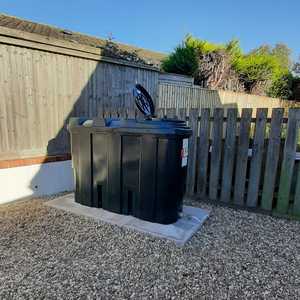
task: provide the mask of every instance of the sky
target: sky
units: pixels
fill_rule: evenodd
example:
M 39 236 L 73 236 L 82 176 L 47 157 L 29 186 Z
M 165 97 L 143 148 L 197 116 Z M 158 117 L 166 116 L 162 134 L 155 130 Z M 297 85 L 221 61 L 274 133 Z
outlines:
M 242 47 L 246 52 L 263 44 L 269 44 L 273 45 L 279 42 L 285 43 L 293 51 L 292 55 L 294 60 L 300 56 L 300 0 L 204 0 L 147 0 L 115 0 L 109 1 L 97 0 L 50 0 L 46 1 L 38 0 L 0 0 L 0 12 L 34 21 L 104 38 L 111 36 L 117 41 L 128 44 L 161 52 L 168 53 L 183 40 L 184 36 L 189 33 L 197 37 L 218 43 L 224 43 L 233 38 L 239 39 Z

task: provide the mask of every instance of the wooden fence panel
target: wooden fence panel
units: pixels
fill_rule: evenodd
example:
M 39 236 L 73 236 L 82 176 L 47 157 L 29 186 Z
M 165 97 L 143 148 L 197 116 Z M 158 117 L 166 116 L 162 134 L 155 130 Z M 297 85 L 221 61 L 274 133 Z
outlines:
M 217 200 L 218 195 L 219 183 L 221 160 L 222 148 L 222 144 L 223 124 L 224 110 L 220 108 L 215 108 L 213 114 L 213 123 L 212 132 L 211 155 L 210 166 L 209 189 L 209 198 L 213 200 Z
M 148 91 L 156 103 L 157 97 L 159 72 L 152 69 L 141 68 L 99 61 L 87 58 L 83 58 L 14 45 L 5 45 L 0 43 L 0 64 L 1 68 L 0 83 L 1 98 L 0 103 L 0 132 L 1 136 L 0 147 L 0 159 L 11 159 L 45 155 L 54 155 L 69 152 L 69 142 L 66 127 L 69 117 L 83 116 L 93 118 L 98 115 L 113 116 L 119 116 L 121 108 L 126 108 L 132 112 L 134 108 L 134 99 L 132 93 L 132 89 L 135 83 L 139 81 Z
M 288 212 L 290 196 L 290 193 L 295 161 L 297 140 L 297 136 L 300 117 L 300 110 L 294 109 L 289 109 L 288 121 L 287 134 L 285 142 L 284 150 L 283 159 L 281 167 L 280 180 L 277 205 L 276 209 L 278 213 L 282 214 L 286 214 Z
M 188 158 L 187 179 L 187 194 L 191 197 L 194 193 L 195 186 L 196 166 L 196 149 L 197 145 L 198 127 L 198 122 L 199 110 L 197 109 L 191 109 L 189 112 L 189 124 L 193 132 L 193 133 L 189 140 Z
M 243 107 L 256 109 L 262 106 L 269 109 L 281 107 L 284 108 L 299 107 L 300 105 L 295 101 L 286 100 L 244 93 L 240 93 L 223 90 L 212 90 L 200 87 L 196 85 L 189 86 L 185 86 L 160 82 L 159 85 L 159 96 L 158 107 L 169 108 L 173 107 L 178 108 L 209 108 L 213 109 L 217 107 L 230 108 L 238 108 L 240 114 Z
M 263 108 L 257 110 L 255 130 L 254 141 L 252 147 L 252 153 L 250 169 L 249 182 L 247 196 L 247 207 L 257 207 L 258 198 L 259 184 L 260 186 L 261 171 L 263 154 L 264 146 L 265 135 L 266 125 L 268 110 Z
M 233 108 L 229 108 L 227 112 L 227 117 L 226 134 L 224 148 L 223 168 L 222 175 L 221 199 L 221 201 L 226 203 L 230 202 L 231 198 L 232 183 L 233 175 L 234 162 L 235 158 L 236 138 L 237 116 L 237 109 Z
M 234 203 L 238 205 L 244 205 L 244 197 L 246 177 L 248 157 L 250 127 L 251 123 L 252 109 L 250 108 L 244 108 L 242 112 L 240 124 L 240 129 L 238 146 L 237 153 L 237 160 L 235 172 L 234 198 Z
M 207 178 L 208 174 L 207 175 L 208 165 L 209 142 L 210 122 L 210 108 L 206 108 L 201 110 L 200 128 L 199 139 L 198 149 L 197 172 L 197 192 L 198 196 L 202 198 L 205 197 L 206 193 Z
M 271 211 L 272 209 L 274 193 L 276 179 L 278 172 L 277 173 L 279 159 L 281 136 L 281 128 L 284 109 L 280 108 L 275 108 L 277 109 L 273 109 L 270 127 L 270 131 L 267 150 L 266 159 L 265 170 L 263 178 L 264 182 L 263 183 L 263 187 L 261 204 L 261 208 L 264 210 Z

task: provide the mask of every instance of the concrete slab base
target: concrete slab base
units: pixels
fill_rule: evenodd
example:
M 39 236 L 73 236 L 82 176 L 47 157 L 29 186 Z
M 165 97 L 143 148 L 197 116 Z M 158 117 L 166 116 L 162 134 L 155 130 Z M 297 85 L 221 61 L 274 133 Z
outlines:
M 101 221 L 131 229 L 158 237 L 167 239 L 173 241 L 179 245 L 184 245 L 201 226 L 208 217 L 209 215 L 209 211 L 203 209 L 189 206 L 183 206 L 183 212 L 181 218 L 175 223 L 168 225 L 153 223 L 135 218 L 136 217 L 113 213 L 100 208 L 95 208 L 84 206 L 75 202 L 73 193 L 71 193 L 47 202 L 45 203 L 48 205 L 55 208 L 64 210 L 78 215 L 88 217 L 98 221 Z

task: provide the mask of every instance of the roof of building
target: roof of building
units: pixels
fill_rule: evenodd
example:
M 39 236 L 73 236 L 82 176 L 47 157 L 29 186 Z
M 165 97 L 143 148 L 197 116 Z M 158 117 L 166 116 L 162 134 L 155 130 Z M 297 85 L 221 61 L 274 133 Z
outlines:
M 108 42 L 108 40 L 95 37 L 76 32 L 71 31 L 67 29 L 63 29 L 48 25 L 34 22 L 15 17 L 0 13 L 0 26 L 36 34 L 43 36 L 60 40 L 79 44 L 99 48 L 105 48 Z M 166 54 L 149 50 L 115 42 L 113 43 L 121 50 L 129 53 L 133 53 L 150 65 L 159 66 L 161 62 L 166 56 Z

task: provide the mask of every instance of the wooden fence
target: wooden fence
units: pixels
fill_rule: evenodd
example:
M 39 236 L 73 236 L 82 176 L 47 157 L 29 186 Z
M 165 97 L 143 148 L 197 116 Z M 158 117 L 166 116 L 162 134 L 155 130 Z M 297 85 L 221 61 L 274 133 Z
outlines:
M 173 109 L 161 110 L 157 113 L 161 116 L 186 118 L 193 131 L 189 146 L 189 160 L 187 178 L 187 194 L 189 195 L 244 207 L 260 209 L 274 214 L 300 216 L 300 169 L 298 162 L 297 148 L 299 141 L 298 129 L 300 120 L 300 109 L 289 109 L 288 118 L 284 118 L 284 109 L 276 108 L 271 111 L 271 118 L 268 118 L 268 109 L 261 108 L 257 109 L 255 118 L 252 117 L 252 108 L 243 108 L 239 117 L 237 108 L 229 108 L 225 117 L 223 108 L 216 108 L 211 112 L 210 108 L 197 109 L 193 108 L 187 113 L 186 109 Z
M 193 85 L 189 86 L 159 82 L 159 100 L 158 105 L 162 108 L 213 108 L 217 107 L 230 108 L 238 108 L 240 114 L 242 108 L 253 108 L 253 112 L 255 115 L 255 109 L 261 107 L 269 108 L 269 109 L 281 107 L 283 108 L 300 107 L 300 102 L 284 100 L 277 98 L 273 98 L 262 96 L 219 90 L 210 90 Z
M 139 82 L 147 88 L 156 101 L 157 96 L 158 78 L 159 72 L 152 67 L 140 66 L 131 63 L 116 61 L 77 50 L 69 50 L 64 47 L 52 46 L 41 43 L 10 38 L 2 36 L 0 31 L 0 160 L 14 159 L 39 156 L 62 154 L 69 152 L 69 140 L 66 125 L 70 116 L 80 116 L 95 117 L 104 109 L 108 107 L 116 110 L 122 108 L 133 109 L 134 104 L 132 90 L 135 83 Z

